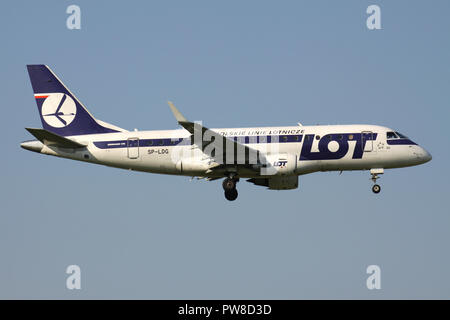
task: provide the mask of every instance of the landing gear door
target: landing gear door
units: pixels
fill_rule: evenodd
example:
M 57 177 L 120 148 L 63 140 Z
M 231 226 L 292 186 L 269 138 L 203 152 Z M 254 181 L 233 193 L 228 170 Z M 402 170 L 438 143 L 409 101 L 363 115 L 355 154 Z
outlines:
M 361 134 L 362 144 L 364 152 L 369 152 L 373 151 L 373 132 L 369 131 L 363 131 Z
M 138 159 L 139 157 L 139 139 L 137 138 L 130 138 L 128 139 L 127 140 L 127 150 L 128 158 L 131 159 Z

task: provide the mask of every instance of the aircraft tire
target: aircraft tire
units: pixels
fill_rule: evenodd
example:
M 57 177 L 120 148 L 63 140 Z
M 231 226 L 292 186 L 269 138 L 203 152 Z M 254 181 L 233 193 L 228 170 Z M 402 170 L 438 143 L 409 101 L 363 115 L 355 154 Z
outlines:
M 381 187 L 377 184 L 375 184 L 372 188 L 373 193 L 377 194 L 381 191 Z
M 236 189 L 236 182 L 235 180 L 230 178 L 225 178 L 222 184 L 224 191 L 231 191 L 235 189 Z
M 225 191 L 225 198 L 230 201 L 233 201 L 237 199 L 238 195 L 238 191 L 235 189 L 231 189 L 233 190 Z

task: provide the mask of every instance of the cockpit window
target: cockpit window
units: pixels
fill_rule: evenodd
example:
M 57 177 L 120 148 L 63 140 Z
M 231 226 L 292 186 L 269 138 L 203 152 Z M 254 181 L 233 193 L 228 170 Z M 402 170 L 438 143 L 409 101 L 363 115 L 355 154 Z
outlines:
M 395 139 L 399 137 L 394 133 L 396 132 L 387 132 L 387 139 Z
M 401 138 L 403 139 L 407 139 L 409 138 L 404 135 L 398 132 L 395 133 Z

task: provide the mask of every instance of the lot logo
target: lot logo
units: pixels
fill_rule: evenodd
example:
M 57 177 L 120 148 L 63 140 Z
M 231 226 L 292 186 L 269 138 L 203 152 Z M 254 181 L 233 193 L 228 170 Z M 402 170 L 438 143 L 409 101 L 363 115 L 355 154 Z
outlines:
M 68 126 L 74 119 L 76 114 L 76 107 L 75 103 L 71 97 L 65 94 L 61 93 L 52 93 L 47 97 L 43 103 L 41 111 L 44 121 L 49 125 L 56 128 L 60 128 Z
M 273 167 L 278 167 L 282 168 L 286 167 L 286 165 L 288 161 L 286 160 L 281 160 L 279 161 L 275 161 L 273 165 L 275 166 Z
M 304 135 L 305 137 L 301 152 L 300 160 L 334 160 L 343 158 L 349 152 L 349 143 L 355 144 L 352 156 L 352 159 L 361 159 L 363 155 L 364 151 L 372 150 L 366 146 L 368 142 L 372 143 L 372 141 L 376 140 L 377 134 L 371 132 L 363 133 L 346 133 L 327 135 L 321 138 L 313 134 Z M 318 151 L 312 151 L 314 140 L 319 140 L 317 145 Z

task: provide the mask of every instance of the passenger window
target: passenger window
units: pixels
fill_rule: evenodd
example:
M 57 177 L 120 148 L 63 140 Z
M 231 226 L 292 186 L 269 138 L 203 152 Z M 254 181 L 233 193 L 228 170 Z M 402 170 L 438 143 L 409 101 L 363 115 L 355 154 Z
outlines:
M 396 139 L 397 137 L 395 133 L 393 132 L 387 132 L 387 139 Z

